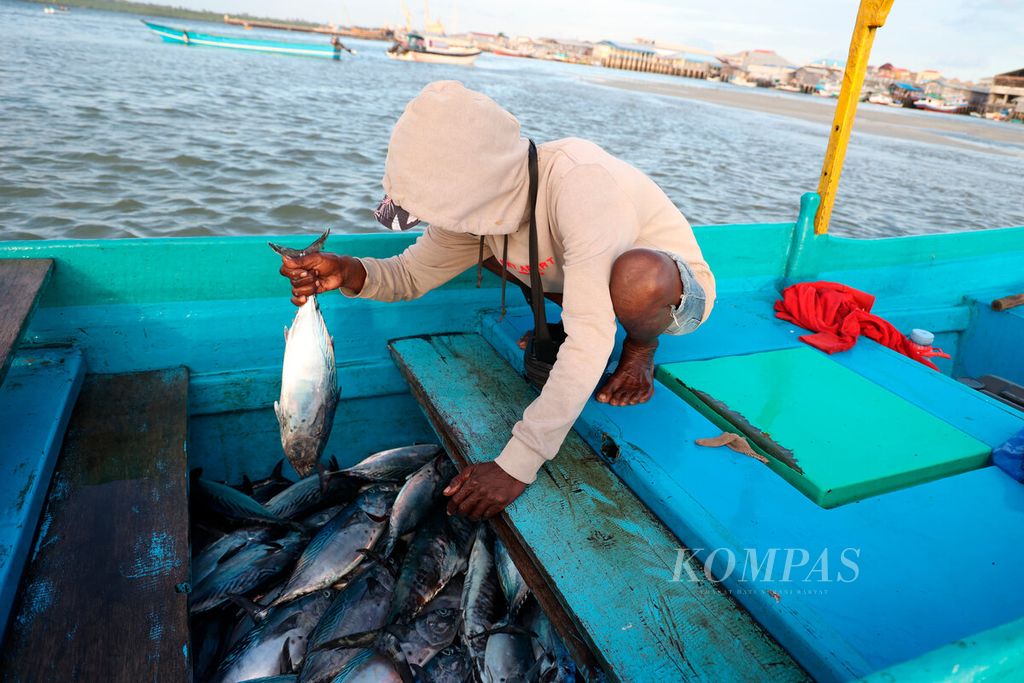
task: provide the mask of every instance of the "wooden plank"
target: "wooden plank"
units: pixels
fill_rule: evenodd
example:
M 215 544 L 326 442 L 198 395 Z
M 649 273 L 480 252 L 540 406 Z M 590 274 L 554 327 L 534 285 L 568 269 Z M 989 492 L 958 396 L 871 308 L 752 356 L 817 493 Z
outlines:
M 50 349 L 17 356 L 12 363 L 7 383 L 0 385 L 0 642 L 2 642 L 21 576 L 26 563 L 68 421 L 84 377 L 84 363 L 80 353 L 72 349 Z
M 701 566 L 691 565 L 694 579 L 675 571 L 682 544 L 641 504 L 574 431 L 569 434 L 556 459 L 546 465 L 532 485 L 493 525 L 574 655 L 588 668 L 601 668 L 612 680 L 647 681 L 806 680 L 806 674 L 747 613 L 701 574 Z M 460 465 L 493 459 L 501 450 L 513 425 L 536 395 L 479 335 L 448 335 L 392 341 L 392 355 L 448 450 Z
M 87 377 L 70 421 L 39 532 L 35 553 L 26 571 L 15 618 L 10 627 L 0 663 L 4 681 L 189 681 L 187 596 L 174 588 L 188 580 L 188 543 L 186 444 L 188 372 L 184 368 L 122 375 L 94 375 Z
M 0 259 L 0 385 L 4 381 L 13 353 L 19 342 L 38 300 L 40 292 L 47 281 L 52 270 L 53 259 Z

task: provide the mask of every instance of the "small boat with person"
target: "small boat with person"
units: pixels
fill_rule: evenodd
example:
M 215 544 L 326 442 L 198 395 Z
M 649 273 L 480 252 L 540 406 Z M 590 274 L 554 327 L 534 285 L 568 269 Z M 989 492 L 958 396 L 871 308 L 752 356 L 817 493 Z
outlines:
M 460 45 L 440 36 L 434 36 L 409 33 L 402 39 L 397 39 L 387 52 L 388 57 L 395 60 L 433 63 L 462 65 L 467 66 L 472 65 L 481 53 L 479 49 L 466 45 Z
M 200 46 L 303 56 L 323 57 L 335 59 L 339 59 L 342 51 L 354 55 L 355 52 L 346 47 L 335 35 L 328 44 L 277 41 L 235 36 L 228 36 L 202 33 L 189 30 L 170 27 L 142 20 L 147 27 L 162 38 L 164 42 L 189 46 Z

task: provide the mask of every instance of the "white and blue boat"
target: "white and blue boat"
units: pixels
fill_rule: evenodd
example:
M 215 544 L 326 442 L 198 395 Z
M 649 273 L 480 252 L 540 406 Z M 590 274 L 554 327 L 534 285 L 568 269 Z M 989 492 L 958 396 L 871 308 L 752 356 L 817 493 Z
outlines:
M 327 44 L 319 44 L 300 42 L 288 42 L 209 34 L 183 29 L 164 26 L 143 20 L 147 27 L 161 37 L 164 42 L 189 46 L 197 46 L 234 49 L 261 52 L 339 59 L 342 51 L 352 53 L 336 38 Z

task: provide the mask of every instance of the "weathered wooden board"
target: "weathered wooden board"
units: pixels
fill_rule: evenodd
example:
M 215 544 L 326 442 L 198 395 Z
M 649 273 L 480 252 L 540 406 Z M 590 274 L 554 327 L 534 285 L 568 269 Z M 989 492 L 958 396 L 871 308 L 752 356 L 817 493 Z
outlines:
M 623 681 L 696 681 L 805 680 L 806 674 L 746 611 L 702 576 L 700 566 L 691 566 L 695 578 L 675 569 L 682 545 L 605 466 L 596 454 L 572 431 L 555 459 L 543 468 L 536 482 L 494 523 L 498 534 L 507 543 L 521 571 L 569 645 L 583 662 L 596 663 L 612 678 Z M 512 426 L 536 395 L 479 335 L 449 335 L 392 341 L 393 356 L 449 452 L 461 464 L 493 459 L 505 444 Z
M 34 555 L 25 573 L 19 600 L 0 661 L 4 681 L 190 681 L 188 649 L 187 595 L 174 588 L 188 580 L 188 543 L 186 441 L 188 372 L 182 369 L 119 375 L 94 375 L 87 377 L 70 422 L 41 523 Z
M 2 384 L 10 364 L 13 351 L 16 347 L 39 298 L 39 294 L 52 272 L 53 259 L 0 259 L 0 384 Z
M 3 638 L 23 570 L 28 558 L 42 508 L 67 425 L 84 376 L 84 363 L 79 352 L 72 349 L 49 349 L 19 354 L 12 362 L 7 381 L 0 386 L 0 643 Z

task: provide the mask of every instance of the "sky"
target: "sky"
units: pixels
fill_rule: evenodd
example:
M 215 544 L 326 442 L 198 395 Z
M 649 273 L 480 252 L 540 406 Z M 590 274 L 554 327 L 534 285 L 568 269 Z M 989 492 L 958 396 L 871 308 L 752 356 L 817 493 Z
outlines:
M 442 19 L 449 31 L 470 31 L 592 40 L 608 39 L 630 41 L 640 37 L 727 53 L 748 49 L 773 49 L 795 63 L 806 63 L 823 57 L 845 59 L 858 4 L 857 0 L 563 0 L 490 0 L 482 1 L 434 0 L 430 4 L 431 15 Z M 933 68 L 952 78 L 977 79 L 1024 67 L 1024 0 L 896 0 L 885 25 L 879 32 L 872 54 L 871 64 L 889 63 L 914 70 Z M 152 0 L 191 8 L 369 26 L 404 24 L 400 0 Z M 423 22 L 422 0 L 406 0 L 417 26 Z

